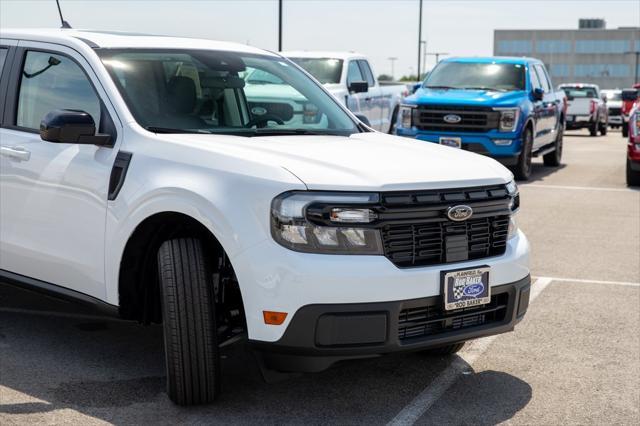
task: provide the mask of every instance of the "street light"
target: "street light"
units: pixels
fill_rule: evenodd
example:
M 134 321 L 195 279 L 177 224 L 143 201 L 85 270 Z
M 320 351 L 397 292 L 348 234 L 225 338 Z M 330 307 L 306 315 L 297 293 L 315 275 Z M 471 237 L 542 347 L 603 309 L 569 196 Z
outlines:
M 395 80 L 394 66 L 394 62 L 399 58 L 396 57 L 390 57 L 387 59 L 391 61 L 391 74 L 392 80 Z

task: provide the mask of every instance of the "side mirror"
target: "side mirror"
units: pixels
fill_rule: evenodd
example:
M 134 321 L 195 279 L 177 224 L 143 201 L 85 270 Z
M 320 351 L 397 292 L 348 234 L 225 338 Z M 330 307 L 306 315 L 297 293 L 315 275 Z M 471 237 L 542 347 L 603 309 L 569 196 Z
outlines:
M 368 92 L 368 82 L 364 81 L 354 81 L 349 84 L 348 89 L 350 93 L 363 93 Z
M 371 125 L 369 120 L 366 116 L 359 114 L 355 114 L 356 118 L 364 124 L 369 127 L 371 127 Z
M 533 92 L 532 92 L 534 100 L 540 101 L 543 99 L 545 91 L 541 88 L 534 88 Z
M 96 128 L 95 123 L 91 115 L 83 111 L 62 109 L 49 112 L 43 119 L 40 125 L 40 136 L 42 140 L 55 143 L 85 144 L 94 145 L 110 145 L 111 141 L 111 135 L 96 134 Z

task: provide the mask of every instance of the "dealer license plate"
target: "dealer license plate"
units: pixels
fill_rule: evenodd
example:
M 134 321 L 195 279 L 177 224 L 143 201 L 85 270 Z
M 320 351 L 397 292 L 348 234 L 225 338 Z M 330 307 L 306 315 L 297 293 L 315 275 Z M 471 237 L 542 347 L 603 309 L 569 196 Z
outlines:
M 444 304 L 445 310 L 452 310 L 488 304 L 491 300 L 489 281 L 489 267 L 477 268 L 446 272 L 443 273 L 443 286 Z
M 461 138 L 459 137 L 440 137 L 439 140 L 439 144 L 447 146 L 457 148 L 461 148 Z

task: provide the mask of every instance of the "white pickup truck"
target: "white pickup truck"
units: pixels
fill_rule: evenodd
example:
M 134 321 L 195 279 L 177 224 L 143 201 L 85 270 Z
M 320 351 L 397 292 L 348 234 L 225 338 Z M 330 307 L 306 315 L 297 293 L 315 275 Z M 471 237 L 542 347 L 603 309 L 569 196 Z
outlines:
M 221 373 L 228 364 L 221 355 L 232 342 L 245 341 L 255 351 L 263 371 L 319 371 L 338 361 L 404 351 L 457 352 L 466 340 L 511 331 L 526 313 L 530 295 L 529 245 L 516 220 L 521 199 L 511 173 L 493 159 L 464 151 L 371 131 L 313 79 L 283 56 L 247 46 L 204 40 L 69 30 L 10 30 L 0 31 L 0 131 L 0 281 L 83 303 L 128 320 L 163 324 L 169 398 L 182 405 L 212 402 L 220 393 Z M 276 81 L 269 96 L 282 109 L 272 108 L 250 92 L 260 80 Z M 295 91 L 310 117 L 294 121 L 283 108 Z
M 608 123 L 608 113 L 605 94 L 601 94 L 598 85 L 577 83 L 559 85 L 558 89 L 564 91 L 567 97 L 568 102 L 566 124 L 566 128 L 569 130 L 588 128 L 591 136 L 596 136 L 599 130 L 602 135 L 606 135 Z
M 325 86 L 328 91 L 373 129 L 388 133 L 393 132 L 398 109 L 402 99 L 410 93 L 406 85 L 393 83 L 387 84 L 378 81 L 368 60 L 365 56 L 355 53 L 347 52 L 291 51 L 281 53 L 303 68 Z

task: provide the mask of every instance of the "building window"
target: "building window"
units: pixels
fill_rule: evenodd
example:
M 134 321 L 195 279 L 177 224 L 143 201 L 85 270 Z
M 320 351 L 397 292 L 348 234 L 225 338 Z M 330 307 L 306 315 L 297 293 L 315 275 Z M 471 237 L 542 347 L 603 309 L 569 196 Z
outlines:
M 636 40 L 635 43 L 635 52 L 640 52 L 640 40 Z
M 531 41 L 527 40 L 502 40 L 498 41 L 497 48 L 499 54 L 527 54 L 531 53 L 532 49 L 532 45 Z
M 623 53 L 630 50 L 630 40 L 576 40 L 576 53 L 589 54 Z
M 550 70 L 551 76 L 554 77 L 569 77 L 570 75 L 570 66 L 567 64 L 552 64 L 548 67 Z
M 571 41 L 561 40 L 540 40 L 536 42 L 536 51 L 539 53 L 570 53 L 571 51 L 572 45 Z
M 622 78 L 629 77 L 630 73 L 630 69 L 629 65 L 623 64 L 577 64 L 574 69 L 576 77 L 595 77 L 593 78 L 603 77 Z

